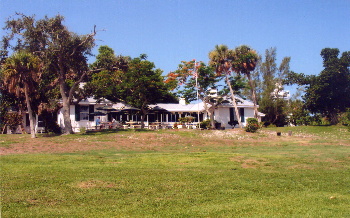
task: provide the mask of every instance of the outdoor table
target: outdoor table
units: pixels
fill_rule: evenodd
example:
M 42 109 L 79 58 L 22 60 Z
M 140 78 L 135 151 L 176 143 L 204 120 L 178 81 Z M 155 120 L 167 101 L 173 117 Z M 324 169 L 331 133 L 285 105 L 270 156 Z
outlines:
M 131 128 L 136 129 L 141 129 L 141 125 L 131 125 Z
M 112 127 L 112 123 L 110 122 L 101 122 L 101 124 L 103 129 L 108 129 Z
M 159 129 L 159 128 L 161 124 L 161 122 L 151 122 L 153 123 L 149 124 L 149 127 L 151 127 L 151 129 Z

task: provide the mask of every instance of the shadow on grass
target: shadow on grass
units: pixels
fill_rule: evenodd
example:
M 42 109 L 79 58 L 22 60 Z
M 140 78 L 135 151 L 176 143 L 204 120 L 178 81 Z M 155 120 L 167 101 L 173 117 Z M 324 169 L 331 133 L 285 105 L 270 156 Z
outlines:
M 115 133 L 122 132 L 146 132 L 151 131 L 153 130 L 143 129 L 106 129 L 102 130 L 96 130 L 88 131 L 84 133 L 80 133 L 70 134 L 73 135 L 103 135 Z M 65 135 L 65 134 L 48 133 L 44 133 L 42 134 L 38 134 L 39 137 L 55 137 Z
M 153 130 L 143 129 L 110 129 L 112 130 L 107 129 L 106 130 L 90 131 L 85 132 L 87 133 L 80 134 L 83 135 L 102 135 L 114 133 L 123 132 L 148 132 Z

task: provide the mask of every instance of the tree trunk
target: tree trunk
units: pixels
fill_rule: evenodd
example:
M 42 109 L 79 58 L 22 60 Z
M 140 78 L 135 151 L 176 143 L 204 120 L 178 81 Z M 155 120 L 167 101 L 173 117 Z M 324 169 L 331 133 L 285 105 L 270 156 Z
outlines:
M 63 99 L 65 98 L 62 98 L 63 102 L 62 113 L 63 113 L 64 125 L 65 134 L 74 134 L 74 130 L 73 132 L 70 116 L 70 105 L 69 101 L 65 100 Z
M 335 125 L 338 124 L 339 120 L 338 118 L 338 114 L 334 111 L 331 111 L 333 112 L 330 112 L 329 117 L 330 123 L 331 125 Z
M 211 109 L 215 107 L 214 106 L 208 102 L 208 100 L 209 102 L 208 97 L 206 97 L 203 99 L 202 100 L 204 104 L 204 108 L 207 113 L 209 116 L 212 129 L 215 129 L 214 111 L 216 109 Z M 211 105 L 210 108 L 208 108 L 207 103 Z
M 29 114 L 30 126 L 31 138 L 36 138 L 35 123 L 35 117 L 33 116 L 33 112 L 31 107 L 29 94 L 28 91 L 29 93 L 29 88 L 27 83 L 24 83 L 25 89 L 25 97 L 27 106 L 28 114 Z
M 258 115 L 257 105 L 256 94 L 255 87 L 253 85 L 253 81 L 252 81 L 250 73 L 249 73 L 247 74 L 246 74 L 248 78 L 249 83 L 251 88 L 251 93 L 253 101 L 254 107 L 254 117 L 258 119 L 259 122 L 261 122 L 261 118 Z
M 62 111 L 63 115 L 64 125 L 65 134 L 74 134 L 74 130 L 73 132 L 70 116 L 70 101 L 68 97 L 66 95 L 64 86 L 65 86 L 64 82 L 61 82 L 60 80 L 60 92 L 62 99 Z
M 64 122 L 64 126 L 65 134 L 74 134 L 74 130 L 73 132 L 70 116 L 70 103 L 71 99 L 70 99 L 69 95 L 66 90 L 65 80 L 64 77 L 65 73 L 63 65 L 63 61 L 62 54 L 60 54 L 58 59 L 59 63 L 58 63 L 60 71 L 59 82 L 60 92 L 62 99 L 62 103 L 63 105 L 62 110 Z
M 231 86 L 231 84 L 229 80 L 228 74 L 226 72 L 226 82 L 229 87 L 232 99 L 233 104 L 234 106 L 235 112 L 237 119 L 238 122 L 240 127 L 243 128 L 243 127 L 239 113 L 237 105 L 235 98 L 235 96 L 233 90 Z
M 143 109 L 141 109 L 142 114 L 141 115 L 141 129 L 144 129 L 145 126 L 144 122 L 146 115 L 147 111 Z
M 209 114 L 210 118 L 211 126 L 212 129 L 216 129 L 214 116 L 214 112 L 211 108 L 214 108 L 215 111 L 215 108 L 213 106 L 209 109 L 210 113 Z

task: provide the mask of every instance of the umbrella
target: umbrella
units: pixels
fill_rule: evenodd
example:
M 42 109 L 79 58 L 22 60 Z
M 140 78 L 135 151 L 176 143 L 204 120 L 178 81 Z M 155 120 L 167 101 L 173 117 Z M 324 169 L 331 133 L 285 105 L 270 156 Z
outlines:
M 153 109 L 152 107 L 150 111 L 156 113 L 157 115 L 157 121 L 158 119 L 158 114 L 165 113 L 163 112 L 167 112 L 169 111 L 165 109 L 157 105 L 158 106 L 154 106 Z M 162 118 L 161 119 L 162 121 Z
M 165 109 L 157 105 L 158 106 L 154 106 L 153 109 L 152 107 L 150 111 L 155 112 L 165 112 L 169 111 Z
M 105 116 L 106 114 L 99 111 L 96 111 L 92 113 L 89 113 L 89 115 L 100 116 Z
M 128 121 L 130 119 L 129 115 L 132 115 L 131 119 L 133 119 L 133 114 L 137 114 L 135 113 L 141 110 L 140 109 L 130 106 L 124 106 L 120 108 L 123 113 L 128 115 L 127 118 Z M 137 120 L 137 117 L 136 118 Z
M 140 109 L 130 106 L 123 106 L 121 109 L 122 112 L 133 112 L 140 111 Z
M 107 111 L 114 112 L 119 112 L 119 110 L 110 106 L 102 106 L 104 107 L 99 107 L 95 109 L 98 110 L 103 110 L 109 112 Z

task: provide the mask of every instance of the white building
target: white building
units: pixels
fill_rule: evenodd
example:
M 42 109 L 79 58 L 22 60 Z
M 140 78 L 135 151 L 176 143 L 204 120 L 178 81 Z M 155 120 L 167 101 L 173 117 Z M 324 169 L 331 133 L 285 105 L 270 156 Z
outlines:
M 120 103 L 114 104 L 108 101 L 97 102 L 94 98 L 88 98 L 82 101 L 77 105 L 70 105 L 70 116 L 74 132 L 79 132 L 81 127 L 92 129 L 96 126 L 95 121 L 98 115 L 102 122 L 107 122 L 112 120 L 113 118 L 120 122 L 126 122 L 130 121 L 135 122 L 140 122 L 141 116 L 136 113 L 121 110 L 127 105 Z M 200 122 L 209 118 L 204 108 L 204 104 L 203 102 L 192 104 L 186 104 L 184 99 L 180 99 L 179 103 L 176 104 L 172 103 L 161 103 L 154 105 L 150 105 L 151 108 L 157 106 L 164 110 L 160 111 L 152 111 L 146 116 L 145 123 L 146 127 L 155 122 L 160 122 L 165 125 L 170 127 L 179 122 L 180 117 L 190 116 L 194 117 L 194 123 Z M 233 128 L 228 123 L 237 119 L 235 115 L 234 108 L 230 100 L 226 100 L 215 108 L 214 119 L 224 128 Z M 241 119 L 242 124 L 245 126 L 247 119 L 254 117 L 254 106 L 252 102 L 240 99 L 241 100 L 237 104 Z M 63 115 L 61 111 L 58 112 L 58 123 L 61 128 L 64 129 Z M 100 108 L 105 106 L 109 106 L 109 111 L 98 110 L 96 109 Z M 105 113 L 101 115 L 95 114 L 97 111 Z

